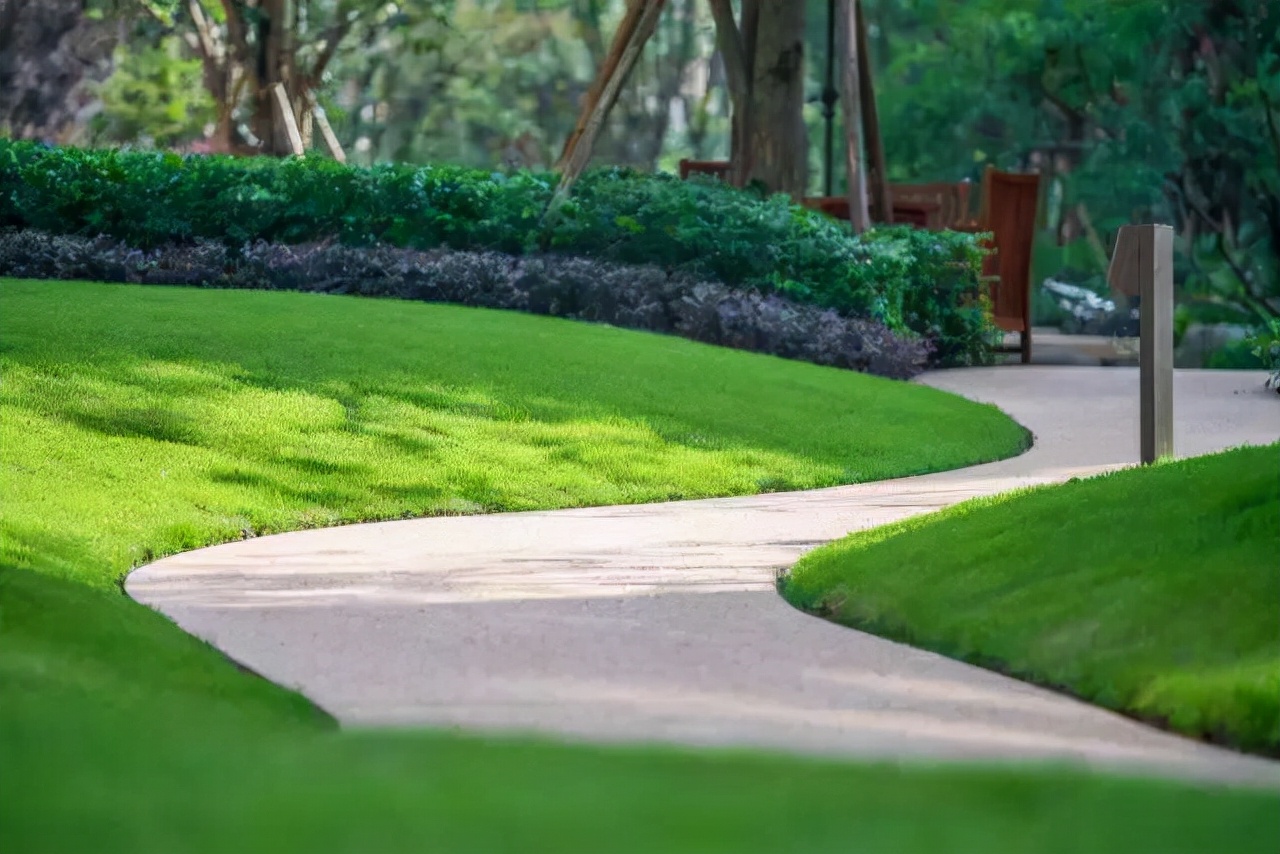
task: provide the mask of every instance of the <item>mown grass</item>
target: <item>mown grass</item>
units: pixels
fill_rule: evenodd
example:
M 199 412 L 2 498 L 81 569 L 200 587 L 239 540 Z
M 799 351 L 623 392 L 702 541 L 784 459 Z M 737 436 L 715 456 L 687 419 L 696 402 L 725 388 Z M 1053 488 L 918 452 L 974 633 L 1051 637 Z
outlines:
M 1274 821 L 1280 805 L 1277 793 L 1092 776 L 1062 769 L 903 768 L 717 752 L 570 746 L 532 739 L 471 738 L 440 732 L 339 732 L 295 695 L 242 673 L 156 615 L 119 595 L 27 571 L 0 572 L 4 619 L 0 672 L 4 701 L 0 710 L 0 834 L 5 850 L 27 854 L 99 854 L 389 852 L 648 854 L 655 852 L 934 854 L 943 851 L 959 854 L 1129 854 L 1154 850 L 1166 854 L 1275 854 Z
M 1014 452 L 1023 433 L 996 412 L 920 388 L 660 338 L 515 315 L 323 296 L 0 282 L 0 550 L 0 841 L 15 852 L 576 852 L 731 851 L 1000 852 L 1274 852 L 1265 831 L 1280 802 L 1276 794 L 1094 777 L 1056 770 L 906 769 L 724 753 L 573 747 L 538 741 L 469 738 L 442 733 L 342 733 L 302 697 L 253 677 L 122 594 L 114 584 L 131 564 L 155 555 L 252 532 L 387 516 L 640 500 L 820 484 L 910 472 Z
M 1118 472 L 1088 480 L 965 504 L 886 529 L 862 533 L 810 553 L 793 569 L 783 588 L 791 602 L 843 623 L 1073 692 L 1091 701 L 1193 735 L 1268 754 L 1280 755 L 1280 444 Z
M 263 292 L 9 281 L 2 285 L 3 315 L 0 458 L 7 470 L 0 559 L 96 584 L 111 584 L 132 565 L 165 554 L 251 534 L 392 517 L 644 502 L 826 486 L 948 468 L 1014 454 L 1025 445 L 1024 431 L 997 410 L 912 385 L 657 336 L 517 314 L 403 302 Z

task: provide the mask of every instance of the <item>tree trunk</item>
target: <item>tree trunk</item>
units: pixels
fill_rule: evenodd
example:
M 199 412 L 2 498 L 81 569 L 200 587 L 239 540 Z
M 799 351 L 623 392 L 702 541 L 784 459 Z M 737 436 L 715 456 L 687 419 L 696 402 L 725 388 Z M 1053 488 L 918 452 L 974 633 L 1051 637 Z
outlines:
M 807 191 L 808 165 L 808 140 L 803 118 L 804 94 L 804 4 L 790 0 L 742 0 L 741 24 L 734 22 L 729 0 L 711 0 L 721 55 L 724 60 L 732 100 L 734 129 L 731 180 L 740 185 L 757 179 L 770 191 L 788 193 L 799 200 Z M 583 104 L 576 127 L 568 138 L 557 166 L 562 175 L 561 183 L 548 210 L 552 213 L 564 199 L 589 158 L 593 143 L 628 73 L 654 30 L 665 0 L 629 0 L 627 11 Z
M 289 52 L 286 47 L 289 25 L 285 0 L 262 0 L 257 17 L 255 55 L 252 130 L 259 141 L 261 153 L 277 156 L 283 156 L 293 153 L 293 147 L 274 94 L 275 84 L 283 84 L 290 104 L 298 103 L 298 94 L 288 76 L 284 61 Z
M 710 0 L 717 31 L 717 44 L 724 61 L 729 92 L 732 103 L 730 182 L 740 186 L 757 180 L 772 192 L 785 192 L 798 199 L 806 194 L 808 173 L 808 140 L 803 118 L 804 94 L 804 45 L 805 3 L 788 0 L 742 0 L 740 23 L 734 24 L 728 0 Z
M 808 137 L 803 118 L 805 70 L 804 59 L 805 4 L 788 0 L 774 0 L 759 4 L 759 16 L 754 28 L 755 45 L 746 133 L 749 151 L 749 180 L 761 182 L 769 191 L 786 193 L 799 200 L 806 194 L 808 182 Z

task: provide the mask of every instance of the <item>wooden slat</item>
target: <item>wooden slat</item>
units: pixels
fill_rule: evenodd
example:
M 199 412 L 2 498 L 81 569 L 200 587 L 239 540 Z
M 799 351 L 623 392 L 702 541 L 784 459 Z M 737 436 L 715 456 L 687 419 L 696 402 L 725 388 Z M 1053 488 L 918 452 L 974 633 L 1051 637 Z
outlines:
M 993 317 L 998 327 L 1007 331 L 1018 331 L 1022 337 L 1022 361 L 1030 361 L 1031 318 L 1030 314 L 1032 249 L 1035 230 L 1040 178 L 1038 174 L 1018 174 L 999 171 L 989 167 L 984 175 L 981 212 L 979 219 L 979 230 L 993 234 L 994 253 L 984 260 L 984 275 L 993 277 L 992 298 Z
M 889 195 L 894 206 L 905 204 L 929 204 L 937 206 L 938 214 L 928 227 L 942 229 L 965 229 L 976 226 L 975 216 L 970 210 L 972 185 L 969 181 L 908 184 L 895 183 L 889 184 Z
M 682 159 L 679 163 L 679 175 L 682 180 L 687 180 L 692 174 L 700 174 L 709 175 L 724 180 L 728 179 L 731 166 L 731 161 Z

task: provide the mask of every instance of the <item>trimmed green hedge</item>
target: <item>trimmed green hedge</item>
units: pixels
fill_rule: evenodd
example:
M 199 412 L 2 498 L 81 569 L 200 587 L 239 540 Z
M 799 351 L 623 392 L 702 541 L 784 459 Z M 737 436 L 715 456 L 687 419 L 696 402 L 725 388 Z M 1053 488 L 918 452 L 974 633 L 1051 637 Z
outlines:
M 174 153 L 61 148 L 0 139 L 0 226 L 40 229 L 59 234 L 105 234 L 143 248 L 207 237 L 234 246 L 256 241 L 291 243 L 331 239 L 354 245 L 384 244 L 419 249 L 442 247 L 521 254 L 539 250 L 621 263 L 656 265 L 737 287 L 753 288 L 920 334 L 931 340 L 937 364 L 971 364 L 989 361 L 992 329 L 979 281 L 981 252 L 970 235 L 888 227 L 855 239 L 843 224 L 779 197 L 767 198 L 710 181 L 686 181 L 614 168 L 587 173 L 552 225 L 540 220 L 556 176 L 529 172 L 502 174 L 451 166 L 351 168 L 329 160 L 181 156 Z

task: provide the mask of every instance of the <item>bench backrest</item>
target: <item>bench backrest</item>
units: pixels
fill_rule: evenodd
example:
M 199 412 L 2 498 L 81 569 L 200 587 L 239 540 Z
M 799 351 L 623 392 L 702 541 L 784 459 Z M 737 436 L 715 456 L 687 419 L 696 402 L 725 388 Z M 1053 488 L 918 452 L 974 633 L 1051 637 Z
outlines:
M 992 290 L 993 314 L 1000 328 L 1015 332 L 1030 328 L 1030 287 L 1032 252 L 1038 207 L 1040 177 L 1037 173 L 1023 174 L 1004 172 L 989 167 L 984 174 L 981 207 L 978 224 L 978 230 L 992 233 L 995 253 L 987 257 L 984 266 L 984 274 L 1000 277 Z
M 923 201 L 902 201 L 893 199 L 893 223 L 898 224 L 905 224 L 920 228 L 938 228 L 937 222 L 939 206 L 935 202 Z M 803 198 L 804 206 L 820 211 L 835 218 L 850 221 L 850 204 L 847 196 L 818 196 Z
M 679 173 L 681 180 L 687 180 L 691 174 L 703 174 L 712 176 L 722 180 L 727 180 L 730 167 L 730 161 L 717 161 L 682 159 L 679 163 Z
M 895 211 L 895 222 L 902 221 L 896 214 L 898 210 L 931 210 L 925 227 L 936 229 L 952 229 L 974 222 L 975 218 L 971 210 L 971 181 L 909 184 L 903 183 L 890 183 L 889 192 Z

